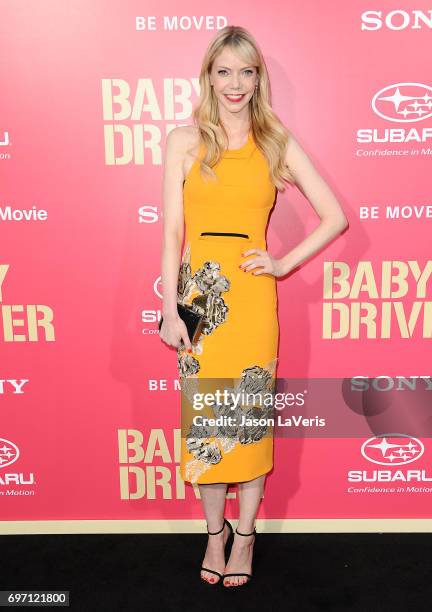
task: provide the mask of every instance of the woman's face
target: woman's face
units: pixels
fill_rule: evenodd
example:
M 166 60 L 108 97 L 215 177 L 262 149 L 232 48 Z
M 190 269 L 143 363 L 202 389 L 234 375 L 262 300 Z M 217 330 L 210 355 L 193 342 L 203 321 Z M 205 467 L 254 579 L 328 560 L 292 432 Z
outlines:
M 258 81 L 257 70 L 255 66 L 248 65 L 233 51 L 229 47 L 225 47 L 219 55 L 215 58 L 210 75 L 210 81 L 213 85 L 214 92 L 220 104 L 229 112 L 238 112 L 247 107 L 254 93 L 255 87 Z M 240 95 L 235 95 L 231 98 L 230 94 L 242 94 Z

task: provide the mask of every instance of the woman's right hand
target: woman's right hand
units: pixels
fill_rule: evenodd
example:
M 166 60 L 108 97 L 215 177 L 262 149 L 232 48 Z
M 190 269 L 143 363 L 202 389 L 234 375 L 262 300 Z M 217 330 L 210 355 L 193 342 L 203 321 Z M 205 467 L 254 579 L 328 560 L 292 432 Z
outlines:
M 190 341 L 186 326 L 186 325 L 179 315 L 172 317 L 163 317 L 161 328 L 159 333 L 161 340 L 177 349 L 181 348 L 183 343 L 186 350 L 191 351 L 192 349 L 192 345 Z

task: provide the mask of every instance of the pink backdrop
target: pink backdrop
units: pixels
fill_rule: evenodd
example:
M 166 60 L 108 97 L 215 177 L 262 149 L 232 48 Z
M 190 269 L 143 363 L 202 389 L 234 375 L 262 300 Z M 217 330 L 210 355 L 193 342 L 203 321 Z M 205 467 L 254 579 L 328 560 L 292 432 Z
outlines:
M 0 513 L 1 521 L 203 518 L 197 491 L 178 477 L 180 409 L 176 353 L 159 340 L 162 158 L 166 134 L 177 125 L 191 123 L 191 110 L 199 95 L 198 77 L 203 53 L 216 30 L 230 23 L 250 29 L 262 47 L 271 78 L 274 110 L 295 134 L 340 201 L 351 224 L 347 232 L 278 285 L 280 324 L 279 377 L 428 376 L 432 322 L 428 262 L 431 230 L 430 179 L 432 93 L 429 58 L 431 23 L 430 2 L 400 3 L 356 1 L 270 3 L 267 11 L 246 1 L 217 3 L 203 2 L 103 1 L 62 3 L 46 0 L 35 3 L 18 0 L 0 5 L 2 95 L 0 125 L 1 332 Z M 377 465 L 360 450 L 369 435 L 362 438 L 291 438 L 275 440 L 275 467 L 267 482 L 259 518 L 430 518 L 430 491 L 409 491 L 409 484 L 427 488 L 432 452 L 432 440 L 424 436 L 422 455 L 411 465 Z M 279 258 L 301 241 L 319 222 L 311 206 L 299 190 L 290 188 L 278 197 L 268 231 L 269 252 Z M 349 470 L 370 474 L 380 469 L 402 474 L 394 491 L 350 491 Z M 335 278 L 324 285 L 325 269 L 333 265 L 335 277 L 343 267 L 352 293 L 339 296 Z M 358 305 L 371 314 L 376 309 L 377 329 L 360 322 L 358 338 L 354 331 Z M 406 286 L 391 279 L 391 293 L 385 294 L 383 264 L 407 276 Z M 341 303 L 348 329 L 338 336 L 338 309 Z M 334 307 L 330 338 L 325 323 L 326 303 Z M 415 283 L 416 266 L 425 273 L 424 290 Z M 235 497 L 229 497 L 227 517 L 236 511 Z M 356 296 L 354 277 L 366 271 Z M 400 410 L 415 411 L 415 405 L 401 402 Z M 388 323 L 389 338 L 380 331 Z M 361 481 L 355 487 L 375 484 Z

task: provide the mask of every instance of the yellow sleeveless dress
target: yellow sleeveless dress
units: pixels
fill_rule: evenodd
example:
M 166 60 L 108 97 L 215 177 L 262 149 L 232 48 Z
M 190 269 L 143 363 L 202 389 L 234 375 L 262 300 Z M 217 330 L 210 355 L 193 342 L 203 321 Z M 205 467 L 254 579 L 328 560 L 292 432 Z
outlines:
M 217 176 L 217 182 L 200 177 L 199 154 L 187 175 L 183 188 L 186 236 L 178 278 L 178 300 L 205 316 L 205 324 L 198 340 L 189 354 L 182 345 L 177 351 L 179 378 L 181 390 L 182 426 L 180 473 L 183 480 L 197 484 L 245 482 L 268 472 L 273 468 L 273 437 L 271 395 L 274 391 L 279 333 L 277 306 L 276 278 L 270 274 L 253 275 L 253 270 L 245 272 L 238 266 L 256 255 L 241 256 L 246 250 L 256 248 L 267 250 L 266 228 L 270 211 L 275 201 L 276 189 L 270 178 L 267 161 L 254 142 L 250 131 L 248 141 L 243 147 L 224 151 L 220 160 L 213 168 Z M 217 401 L 201 409 L 202 403 L 196 402 L 197 394 L 211 393 Z M 243 402 L 246 393 L 257 394 L 252 402 Z M 215 395 L 216 390 L 227 391 L 225 395 Z

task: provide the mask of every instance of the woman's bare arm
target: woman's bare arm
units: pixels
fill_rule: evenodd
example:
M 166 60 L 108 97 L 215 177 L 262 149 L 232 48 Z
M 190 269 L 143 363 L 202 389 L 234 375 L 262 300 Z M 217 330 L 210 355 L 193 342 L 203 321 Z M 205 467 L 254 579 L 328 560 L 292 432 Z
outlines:
M 185 324 L 178 315 L 177 306 L 177 294 L 178 278 L 184 232 L 183 192 L 183 161 L 186 147 L 187 137 L 182 127 L 177 127 L 168 134 L 166 141 L 163 177 L 163 230 L 161 264 L 161 270 L 163 294 L 163 300 L 162 315 L 164 319 L 160 334 L 162 340 L 173 346 L 178 346 L 178 342 L 181 336 L 186 348 L 191 348 Z
M 286 152 L 285 161 L 293 173 L 297 187 L 309 201 L 321 219 L 320 224 L 297 246 L 279 260 L 282 274 L 286 274 L 298 265 L 308 259 L 341 232 L 348 224 L 347 220 L 341 206 L 327 183 L 315 168 L 312 162 L 291 132 Z
M 184 139 L 180 129 L 176 128 L 168 134 L 166 141 L 163 180 L 163 225 L 162 256 L 161 263 L 163 294 L 163 303 L 162 316 L 167 318 L 177 316 L 177 287 L 184 228 L 183 211 L 183 145 Z

